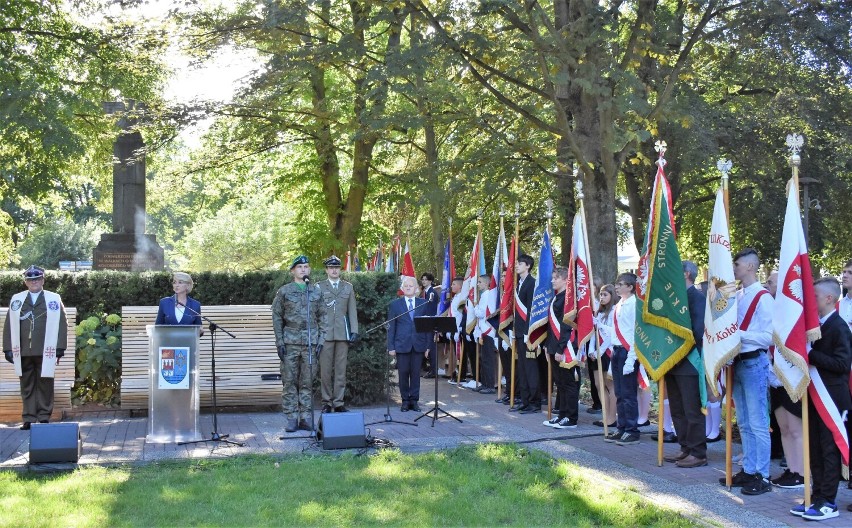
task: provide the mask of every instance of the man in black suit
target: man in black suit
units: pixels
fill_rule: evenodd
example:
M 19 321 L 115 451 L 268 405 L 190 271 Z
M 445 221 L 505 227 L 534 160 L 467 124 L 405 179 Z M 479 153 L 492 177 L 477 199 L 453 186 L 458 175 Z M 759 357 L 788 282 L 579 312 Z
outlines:
M 663 458 L 668 462 L 674 462 L 678 467 L 689 468 L 707 466 L 706 451 L 706 420 L 701 411 L 701 401 L 699 383 L 704 383 L 692 361 L 702 361 L 701 354 L 705 327 L 704 320 L 706 305 L 706 296 L 693 285 L 698 273 L 697 267 L 692 261 L 683 261 L 683 273 L 687 288 L 688 304 L 695 346 L 692 351 L 666 373 L 664 377 L 672 419 L 680 446 L 680 452 Z
M 420 390 L 420 381 L 419 368 L 428 349 L 432 336 L 428 333 L 416 333 L 414 322 L 414 317 L 427 315 L 427 303 L 423 298 L 415 297 L 417 285 L 415 277 L 407 277 L 402 282 L 403 297 L 395 300 L 390 304 L 388 312 L 388 320 L 393 320 L 388 324 L 387 343 L 387 349 L 389 354 L 396 357 L 399 376 L 399 386 L 402 402 L 400 411 L 404 412 L 409 410 L 420 411 L 418 403 Z
M 421 275 L 420 283 L 421 283 L 421 296 L 426 302 L 426 312 L 422 315 L 436 316 L 439 303 L 439 297 L 436 288 L 433 286 L 435 277 L 432 273 L 426 272 Z M 423 378 L 437 378 L 437 373 L 438 359 L 436 356 L 437 345 L 433 340 L 429 346 L 429 352 L 426 360 L 423 365 Z
M 534 260 L 530 255 L 523 254 L 518 257 L 515 267 L 518 283 L 516 290 L 516 304 L 513 325 L 517 354 L 517 379 L 520 387 L 521 407 L 513 405 L 509 408 L 510 412 L 519 411 L 523 414 L 541 412 L 539 381 L 538 360 L 535 352 L 528 351 L 525 341 L 525 337 L 528 332 L 529 324 L 528 320 L 535 287 L 535 279 L 529 272 L 534 264 Z
M 808 357 L 810 366 L 815 368 L 826 390 L 841 416 L 852 408 L 849 386 L 850 365 L 852 365 L 852 335 L 847 324 L 838 315 L 835 308 L 841 292 L 839 283 L 834 277 L 824 277 L 814 282 L 814 290 L 820 322 L 821 338 L 813 343 Z M 809 412 L 811 417 L 809 425 L 811 475 L 813 479 L 812 504 L 806 510 L 804 504 L 794 507 L 790 512 L 809 520 L 820 520 L 838 517 L 836 496 L 841 474 L 841 454 L 829 429 L 816 409 L 813 399 L 809 399 Z

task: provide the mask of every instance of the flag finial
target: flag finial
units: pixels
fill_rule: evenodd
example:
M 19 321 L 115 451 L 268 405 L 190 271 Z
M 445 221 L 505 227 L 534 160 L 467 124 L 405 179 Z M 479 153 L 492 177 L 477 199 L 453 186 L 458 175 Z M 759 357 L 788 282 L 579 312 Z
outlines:
M 717 169 L 722 173 L 722 178 L 727 180 L 730 172 L 732 168 L 732 162 L 725 158 L 720 158 L 716 163 Z
M 790 166 L 799 167 L 801 160 L 799 153 L 804 143 L 804 139 L 801 135 L 794 133 L 786 135 L 786 144 L 789 149 L 791 154 L 790 161 Z
M 659 154 L 659 158 L 657 162 L 656 162 L 658 166 L 663 167 L 667 164 L 664 158 L 667 148 L 666 142 L 662 140 L 655 141 L 655 149 Z
M 452 216 L 448 217 L 448 224 L 450 228 L 452 228 L 453 220 Z
M 502 219 L 505 215 L 505 209 L 503 204 L 501 204 L 500 207 L 500 211 L 499 215 Z
M 578 200 L 583 200 L 584 198 L 583 188 L 582 181 L 578 179 L 575 183 L 576 192 Z
M 553 215 L 553 201 L 549 198 L 545 200 L 546 212 L 546 216 L 548 220 L 552 219 Z
M 519 202 L 516 202 L 515 205 L 515 211 L 514 216 L 516 219 L 519 218 L 520 214 L 520 206 Z

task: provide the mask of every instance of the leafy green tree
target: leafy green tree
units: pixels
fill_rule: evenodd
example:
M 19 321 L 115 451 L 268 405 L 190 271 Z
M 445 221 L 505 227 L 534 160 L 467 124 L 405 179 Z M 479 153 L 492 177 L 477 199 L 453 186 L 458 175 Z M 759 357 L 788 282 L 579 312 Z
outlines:
M 32 264 L 54 269 L 58 268 L 60 261 L 81 260 L 91 260 L 92 252 L 98 241 L 100 233 L 104 231 L 105 226 L 94 221 L 89 221 L 79 224 L 70 219 L 60 216 L 54 220 L 34 228 L 26 237 L 18 247 L 18 260 L 23 264 L 28 266 Z

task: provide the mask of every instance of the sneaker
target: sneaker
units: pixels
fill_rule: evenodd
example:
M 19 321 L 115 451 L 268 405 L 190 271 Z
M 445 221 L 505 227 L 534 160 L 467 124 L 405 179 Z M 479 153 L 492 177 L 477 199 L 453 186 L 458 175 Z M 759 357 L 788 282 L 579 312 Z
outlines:
M 732 487 L 740 487 L 754 480 L 754 475 L 746 473 L 743 469 L 736 474 L 732 476 Z M 726 485 L 726 478 L 724 477 L 719 478 L 719 483 L 722 485 Z
M 624 432 L 618 431 L 617 430 L 610 433 L 606 436 L 605 435 L 604 441 L 610 443 L 615 442 L 618 440 L 623 436 Z
M 578 423 L 566 417 L 561 420 L 555 425 L 553 427 L 557 429 L 572 429 L 577 427 Z
M 625 432 L 620 439 L 616 440 L 616 444 L 621 446 L 628 445 L 635 445 L 640 443 L 640 435 L 637 433 L 629 433 Z
M 549 420 L 546 420 L 542 423 L 544 426 L 553 427 L 561 420 L 556 416 Z
M 769 480 L 772 484 L 781 488 L 790 489 L 799 489 L 804 487 L 804 478 L 800 474 L 792 472 L 788 469 L 784 473 L 777 478 Z
M 802 516 L 803 519 L 817 521 L 839 517 L 838 508 L 836 504 L 821 499 L 809 507 Z
M 744 495 L 759 495 L 771 491 L 772 487 L 768 480 L 759 473 L 756 473 L 754 478 L 750 483 L 743 484 L 741 492 Z
M 790 513 L 796 516 L 801 517 L 808 509 L 805 505 L 804 503 L 797 505 L 790 509 Z

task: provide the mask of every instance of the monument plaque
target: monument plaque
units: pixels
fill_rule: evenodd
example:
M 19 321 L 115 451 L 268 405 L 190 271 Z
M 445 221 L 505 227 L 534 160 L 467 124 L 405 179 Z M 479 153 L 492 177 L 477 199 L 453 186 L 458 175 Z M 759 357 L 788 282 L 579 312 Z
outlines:
M 144 142 L 136 126 L 145 106 L 130 99 L 126 104 L 122 102 L 104 102 L 104 111 L 109 114 L 121 114 L 118 124 L 121 131 L 114 144 L 113 157 L 113 233 L 103 233 L 93 255 L 93 269 L 131 271 L 162 270 L 164 266 L 164 251 L 157 242 L 155 235 L 146 234 L 145 185 L 146 180 Z

